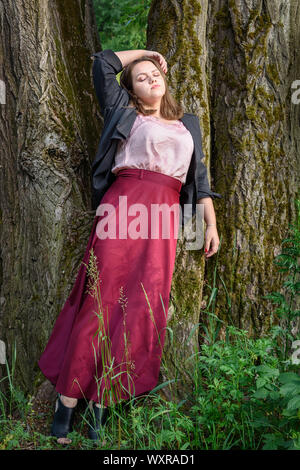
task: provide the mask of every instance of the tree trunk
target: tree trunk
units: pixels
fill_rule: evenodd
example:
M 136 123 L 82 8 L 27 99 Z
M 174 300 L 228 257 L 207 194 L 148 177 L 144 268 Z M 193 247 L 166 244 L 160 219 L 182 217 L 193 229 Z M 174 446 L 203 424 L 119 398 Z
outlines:
M 84 2 L 78 0 L 52 1 L 5 0 L 0 2 L 0 77 L 5 84 L 6 98 L 0 109 L 1 157 L 0 191 L 1 205 L 1 263 L 0 268 L 1 294 L 0 339 L 6 343 L 8 357 L 12 358 L 12 351 L 16 343 L 17 363 L 15 382 L 30 391 L 39 372 L 37 361 L 45 345 L 56 318 L 73 284 L 83 256 L 95 212 L 90 210 L 91 194 L 90 182 L 91 164 L 94 157 L 102 124 L 92 82 L 90 53 L 100 49 L 91 0 Z
M 207 56 L 206 41 L 207 0 L 200 2 L 182 1 L 169 2 L 165 0 L 153 0 L 148 18 L 147 43 L 146 49 L 156 50 L 163 54 L 168 64 L 167 78 L 173 95 L 177 100 L 183 104 L 186 112 L 198 114 L 203 137 L 203 149 L 206 156 L 205 163 L 209 169 L 210 125 L 207 84 L 205 70 Z M 163 380 L 177 380 L 167 388 L 162 389 L 162 393 L 169 398 L 177 394 L 178 398 L 186 398 L 194 382 L 193 371 L 193 354 L 198 351 L 198 328 L 199 316 L 202 303 L 202 292 L 204 277 L 204 261 L 203 250 L 186 250 L 185 239 L 178 239 L 176 261 L 171 290 L 170 315 L 166 337 L 161 370 L 161 376 Z M 214 205 L 217 212 L 221 202 L 217 201 Z
M 286 235 L 288 224 L 294 220 L 295 214 L 294 200 L 299 182 L 299 106 L 291 105 L 291 82 L 300 77 L 297 30 L 300 24 L 300 9 L 296 1 L 237 0 L 193 1 L 187 0 L 170 2 L 154 0 L 150 10 L 147 35 L 147 49 L 160 51 L 166 58 L 168 65 L 168 80 L 175 97 L 183 102 L 186 112 L 198 114 L 203 135 L 203 147 L 213 190 L 222 194 L 224 199 L 214 201 L 220 243 L 217 269 L 218 275 L 214 285 L 214 271 L 216 267 L 216 255 L 206 262 L 207 272 L 200 252 L 185 251 L 184 244 L 178 242 L 178 253 L 172 288 L 172 317 L 169 324 L 174 334 L 174 346 L 171 346 L 172 335 L 167 336 L 164 353 L 165 368 L 161 370 L 164 379 L 175 377 L 174 361 L 179 365 L 180 395 L 191 387 L 192 360 L 187 360 L 197 348 L 195 334 L 188 348 L 181 348 L 196 322 L 207 323 L 208 314 L 200 309 L 205 305 L 213 287 L 218 289 L 215 314 L 225 323 L 248 329 L 250 335 L 260 335 L 268 330 L 270 314 L 274 307 L 262 296 L 281 287 L 281 277 L 272 262 L 281 249 L 281 242 Z M 205 300 L 201 303 L 203 279 L 207 275 L 209 288 L 204 288 Z
M 270 327 L 270 315 L 274 310 L 273 304 L 262 296 L 281 289 L 283 279 L 272 261 L 281 250 L 281 242 L 287 235 L 288 224 L 295 220 L 296 213 L 294 204 L 299 181 L 299 107 L 291 103 L 292 82 L 300 75 L 297 31 L 300 24 L 300 9 L 297 1 L 277 0 L 220 0 L 209 3 L 207 27 L 208 53 L 207 67 L 210 84 L 210 97 L 212 148 L 212 169 L 217 191 L 226 196 L 218 207 L 218 226 L 223 237 L 218 266 L 219 278 L 218 282 L 219 292 L 217 302 L 220 316 L 226 323 L 233 322 L 236 326 L 247 329 L 252 336 L 262 336 Z M 231 300 L 230 306 L 227 300 L 227 295 Z M 213 272 L 209 269 L 210 279 Z M 223 288 L 223 281 L 228 292 Z

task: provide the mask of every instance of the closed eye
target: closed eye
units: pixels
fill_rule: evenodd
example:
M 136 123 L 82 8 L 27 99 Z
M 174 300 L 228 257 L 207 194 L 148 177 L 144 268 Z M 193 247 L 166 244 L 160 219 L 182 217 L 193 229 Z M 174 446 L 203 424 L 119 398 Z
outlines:
M 155 78 L 156 77 L 160 76 L 159 72 L 158 74 L 154 74 Z M 142 79 L 139 79 L 139 81 L 144 81 L 146 77 Z

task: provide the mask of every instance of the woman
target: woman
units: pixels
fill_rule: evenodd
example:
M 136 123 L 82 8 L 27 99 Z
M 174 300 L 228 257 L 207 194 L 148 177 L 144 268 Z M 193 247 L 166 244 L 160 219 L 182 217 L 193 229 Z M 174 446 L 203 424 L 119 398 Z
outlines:
M 155 51 L 137 50 L 116 52 L 106 50 L 94 55 L 97 61 L 94 65 L 94 82 L 104 121 L 100 144 L 101 152 L 101 164 L 93 165 L 93 181 L 99 181 L 97 211 L 86 251 L 73 288 L 56 322 L 51 336 L 39 363 L 42 372 L 56 387 L 58 394 L 51 434 L 59 437 L 58 442 L 70 443 L 66 436 L 71 430 L 75 407 L 79 398 L 87 398 L 95 419 L 95 427 L 89 427 L 89 438 L 97 440 L 99 430 L 107 417 L 108 406 L 152 390 L 157 384 L 164 342 L 170 291 L 175 259 L 179 225 L 178 220 L 180 198 L 187 180 L 193 169 L 192 163 L 195 152 L 194 137 L 184 124 L 183 118 L 186 113 L 170 94 L 166 79 L 167 65 L 163 56 Z M 208 188 L 206 168 L 197 166 L 197 175 L 199 203 L 204 204 L 204 216 L 207 227 L 205 237 L 205 253 L 206 259 L 218 251 L 219 241 L 212 198 L 221 196 Z M 94 277 L 101 294 L 95 305 L 95 296 L 87 287 L 91 273 L 88 268 L 93 260 L 99 277 Z M 127 120 L 120 125 L 122 113 L 126 107 L 135 111 L 129 125 Z M 169 208 L 159 216 L 153 209 L 161 206 Z M 115 76 L 118 69 L 123 69 L 119 86 Z M 197 150 L 202 146 L 197 142 Z M 168 227 L 167 237 L 164 231 Z

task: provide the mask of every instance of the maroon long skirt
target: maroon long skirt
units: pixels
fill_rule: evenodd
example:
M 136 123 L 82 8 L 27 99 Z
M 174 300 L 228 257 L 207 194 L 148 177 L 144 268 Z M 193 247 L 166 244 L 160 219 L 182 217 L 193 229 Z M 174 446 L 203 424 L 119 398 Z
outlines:
M 177 179 L 161 173 L 143 169 L 122 169 L 116 179 L 105 193 L 97 210 L 89 240 L 74 286 L 55 323 L 52 333 L 38 364 L 44 375 L 55 385 L 56 391 L 68 397 L 83 398 L 101 403 L 105 406 L 151 391 L 157 385 L 165 337 L 171 284 L 175 261 L 179 222 L 179 197 L 182 183 Z M 159 212 L 158 207 L 165 208 Z

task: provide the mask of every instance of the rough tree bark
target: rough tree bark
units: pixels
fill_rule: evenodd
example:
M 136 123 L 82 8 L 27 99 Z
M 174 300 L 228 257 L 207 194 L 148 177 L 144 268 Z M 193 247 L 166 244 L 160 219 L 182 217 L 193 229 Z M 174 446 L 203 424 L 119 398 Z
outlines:
M 55 320 L 73 284 L 85 249 L 94 215 L 90 209 L 91 195 L 90 181 L 91 163 L 94 157 L 102 124 L 92 82 L 90 53 L 100 48 L 91 0 L 83 2 L 79 0 L 53 1 L 6 0 L 0 2 L 0 77 L 4 81 L 6 90 L 6 104 L 2 104 L 0 110 L 1 162 L 0 185 L 1 209 L 1 267 L 0 271 L 1 291 L 0 338 L 5 341 L 10 360 L 15 343 L 17 354 L 16 384 L 21 384 L 27 390 L 32 390 L 38 369 L 37 360 L 44 348 Z
M 270 312 L 275 308 L 261 296 L 274 290 L 280 290 L 281 278 L 272 262 L 281 248 L 281 242 L 287 233 L 288 224 L 295 219 L 294 201 L 299 183 L 299 106 L 291 105 L 291 82 L 300 77 L 299 43 L 300 9 L 296 0 L 222 0 L 206 1 L 186 0 L 180 1 L 154 0 L 150 10 L 147 35 L 147 48 L 161 52 L 167 58 L 169 83 L 176 98 L 182 101 L 186 111 L 198 114 L 203 134 L 205 161 L 212 176 L 212 189 L 222 194 L 224 199 L 215 201 L 218 230 L 221 241 L 218 257 L 216 284 L 214 284 L 215 256 L 206 263 L 206 272 L 203 258 L 198 252 L 186 251 L 183 243 L 178 243 L 178 252 L 172 288 L 172 317 L 168 324 L 173 330 L 176 346 L 175 350 L 169 347 L 172 337 L 168 335 L 163 358 L 167 365 L 179 366 L 179 388 L 187 390 L 192 383 L 188 358 L 197 348 L 195 334 L 188 345 L 186 340 L 194 324 L 207 322 L 207 314 L 200 308 L 207 303 L 213 284 L 218 290 L 215 313 L 225 322 L 247 329 L 251 335 L 261 335 L 269 328 Z M 166 369 L 162 369 L 162 378 L 173 378 L 166 375 Z M 210 287 L 206 286 L 206 276 Z
M 210 100 L 212 143 L 212 169 L 219 192 L 226 195 L 218 214 L 218 222 L 223 239 L 219 262 L 219 295 L 217 300 L 220 316 L 227 323 L 231 320 L 235 325 L 247 329 L 252 336 L 262 336 L 270 327 L 270 315 L 274 308 L 270 301 L 262 298 L 266 294 L 281 289 L 282 278 L 273 262 L 274 258 L 281 250 L 281 242 L 287 235 L 288 224 L 295 220 L 296 213 L 294 204 L 299 184 L 299 105 L 295 106 L 291 100 L 293 80 L 300 77 L 299 33 L 300 19 L 299 2 L 292 0 L 218 0 L 209 3 L 207 30 L 208 52 L 207 69 L 210 82 Z M 222 287 L 221 279 L 226 286 L 228 292 Z M 228 304 L 227 295 L 232 301 Z

